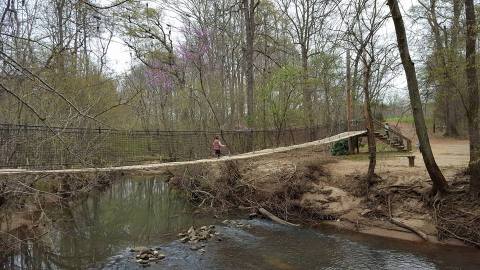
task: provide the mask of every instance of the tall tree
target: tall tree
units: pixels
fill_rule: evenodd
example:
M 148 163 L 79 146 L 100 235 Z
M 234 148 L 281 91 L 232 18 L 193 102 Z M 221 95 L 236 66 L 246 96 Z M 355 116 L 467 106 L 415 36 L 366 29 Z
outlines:
M 243 11 L 245 22 L 245 42 L 246 46 L 245 51 L 245 68 L 247 84 L 247 122 L 249 127 L 252 127 L 254 124 L 255 115 L 254 88 L 254 45 L 256 24 L 255 23 L 255 11 L 260 2 L 261 1 L 249 0 L 243 0 Z
M 346 58 L 346 96 L 347 102 L 346 101 L 347 109 L 346 107 L 347 120 L 347 131 L 351 131 L 352 129 L 353 108 L 352 91 L 352 83 L 351 66 L 350 51 L 351 50 L 347 49 Z M 354 149 L 353 148 L 353 140 L 349 138 L 348 145 L 349 149 L 349 153 L 353 153 Z
M 311 139 L 315 138 L 315 121 L 312 103 L 313 93 L 309 80 L 310 72 L 309 62 L 312 57 L 321 52 L 318 50 L 312 50 L 313 39 L 322 31 L 327 16 L 331 13 L 333 9 L 330 5 L 332 1 L 318 0 L 281 0 L 280 5 L 281 9 L 290 22 L 291 26 L 289 30 L 290 35 L 294 41 L 300 48 L 301 63 L 303 71 L 303 81 L 302 85 L 303 91 L 303 105 L 306 127 L 311 129 L 309 135 Z
M 459 117 L 458 107 L 460 107 L 458 103 L 457 97 L 459 93 L 459 81 L 462 76 L 457 76 L 458 72 L 458 35 L 460 28 L 461 0 L 452 0 L 453 17 L 451 16 L 450 28 L 448 32 L 446 22 L 439 22 L 437 12 L 438 14 L 437 0 L 430 0 L 429 6 L 421 1 L 418 2 L 426 10 L 426 17 L 431 30 L 434 47 L 431 63 L 430 75 L 435 82 L 435 87 L 438 87 L 441 104 L 438 108 L 443 114 L 445 125 L 445 136 L 456 137 L 460 134 L 458 129 Z
M 368 55 L 365 52 L 362 58 L 364 72 L 364 81 L 363 85 L 364 101 L 364 114 L 366 122 L 367 130 L 368 147 L 369 155 L 369 164 L 367 176 L 367 183 L 371 183 L 374 176 L 376 164 L 376 144 L 374 132 L 375 132 L 374 128 L 372 112 L 371 107 L 371 97 L 369 85 L 371 76 L 371 72 L 372 64 L 374 61 L 374 55 Z
M 407 80 L 408 92 L 409 90 L 410 103 L 413 114 L 416 131 L 420 146 L 420 150 L 422 154 L 426 168 L 433 182 L 432 195 L 441 194 L 447 192 L 448 184 L 434 158 L 430 143 L 422 107 L 415 67 L 410 55 L 406 33 L 404 24 L 397 0 L 388 0 L 387 2 L 391 13 L 395 28 L 398 47 Z
M 466 60 L 467 64 L 466 68 L 467 86 L 468 90 L 469 106 L 467 113 L 469 128 L 468 126 L 470 143 L 470 161 L 469 165 L 471 177 L 470 182 L 472 195 L 476 197 L 480 196 L 480 155 L 479 106 L 479 93 L 476 63 L 476 51 L 477 29 L 474 1 L 472 0 L 465 0 L 466 28 L 467 26 L 466 41 Z

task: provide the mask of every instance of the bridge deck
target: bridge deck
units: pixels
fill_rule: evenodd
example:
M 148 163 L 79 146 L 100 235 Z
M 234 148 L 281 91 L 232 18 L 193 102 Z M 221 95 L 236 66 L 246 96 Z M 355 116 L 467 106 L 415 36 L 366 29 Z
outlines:
M 225 156 L 219 159 L 216 158 L 177 162 L 158 163 L 150 164 L 112 167 L 96 168 L 63 169 L 55 170 L 36 170 L 14 169 L 4 169 L 0 170 L 0 175 L 36 174 L 50 174 L 73 173 L 105 172 L 133 171 L 166 168 L 178 166 L 200 164 L 231 160 L 240 160 L 289 151 L 299 149 L 323 145 L 339 141 L 345 139 L 366 134 L 365 130 L 361 131 L 354 131 L 342 133 L 316 141 L 290 146 L 267 149 L 230 156 Z

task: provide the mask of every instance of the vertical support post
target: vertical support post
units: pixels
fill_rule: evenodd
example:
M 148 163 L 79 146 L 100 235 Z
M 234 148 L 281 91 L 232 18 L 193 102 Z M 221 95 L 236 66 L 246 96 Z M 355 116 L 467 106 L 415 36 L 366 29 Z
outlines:
M 414 162 L 415 160 L 415 156 L 411 155 L 413 156 L 408 156 L 409 163 L 409 167 L 413 167 L 415 166 Z

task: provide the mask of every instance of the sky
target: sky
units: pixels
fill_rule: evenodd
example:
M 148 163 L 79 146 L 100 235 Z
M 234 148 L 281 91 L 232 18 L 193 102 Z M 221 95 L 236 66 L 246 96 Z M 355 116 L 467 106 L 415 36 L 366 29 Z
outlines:
M 135 57 L 132 50 L 118 37 L 114 37 L 114 39 L 111 44 L 107 53 L 107 60 L 109 64 L 110 71 L 117 75 L 122 75 L 128 72 L 135 61 Z M 175 13 L 169 10 L 164 10 L 165 19 L 172 27 L 172 38 L 174 42 L 178 42 L 180 38 L 180 33 L 174 29 L 181 29 L 181 23 L 175 14 Z M 157 5 L 155 3 L 161 2 L 161 0 L 151 0 L 153 1 L 148 1 L 149 7 L 153 7 Z M 106 6 L 113 1 L 111 0 L 102 0 L 99 2 Z

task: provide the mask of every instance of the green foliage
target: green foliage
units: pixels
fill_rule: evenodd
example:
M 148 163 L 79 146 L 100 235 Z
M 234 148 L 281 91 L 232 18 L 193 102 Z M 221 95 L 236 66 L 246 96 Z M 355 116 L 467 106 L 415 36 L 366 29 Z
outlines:
M 258 98 L 264 107 L 259 110 L 264 111 L 267 116 L 267 119 L 262 119 L 260 121 L 266 120 L 268 127 L 272 125 L 279 129 L 285 122 L 298 122 L 302 117 L 300 112 L 293 109 L 301 104 L 301 90 L 300 85 L 301 75 L 301 71 L 298 67 L 290 66 L 286 66 L 275 69 L 266 79 L 265 83 L 260 86 L 258 90 Z M 260 114 L 258 117 L 263 118 Z
M 331 150 L 331 154 L 334 156 L 348 155 L 348 140 L 340 140 L 342 141 L 337 141 L 333 146 Z
M 395 125 L 398 123 L 413 124 L 414 122 L 413 116 L 411 115 L 406 115 L 404 116 L 397 116 L 389 117 L 385 119 L 385 122 L 387 122 L 391 125 Z

